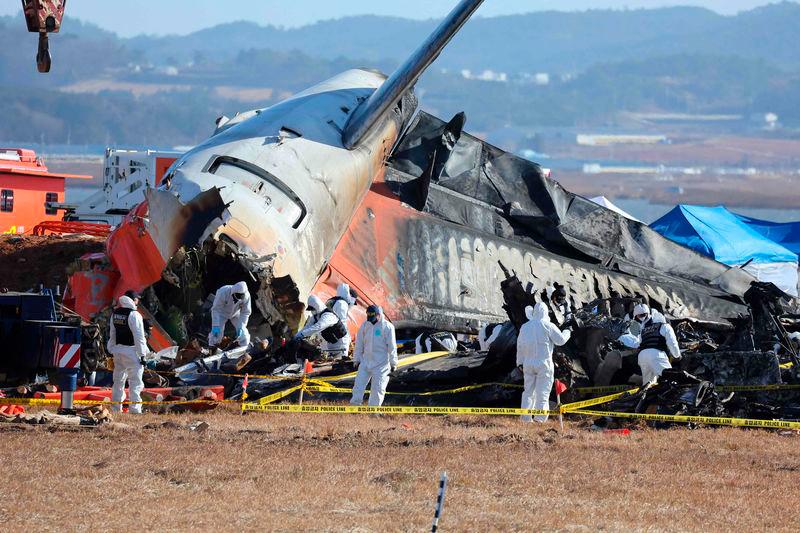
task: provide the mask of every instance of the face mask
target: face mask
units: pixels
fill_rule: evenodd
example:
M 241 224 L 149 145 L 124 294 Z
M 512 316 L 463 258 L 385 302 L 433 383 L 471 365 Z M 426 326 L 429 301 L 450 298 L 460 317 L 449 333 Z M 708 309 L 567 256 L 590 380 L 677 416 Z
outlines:
M 370 323 L 375 324 L 378 322 L 379 317 L 376 313 L 375 315 L 368 315 L 367 318 Z
M 648 316 L 646 315 L 639 315 L 641 316 L 637 316 L 636 319 L 638 322 L 643 323 L 648 319 Z

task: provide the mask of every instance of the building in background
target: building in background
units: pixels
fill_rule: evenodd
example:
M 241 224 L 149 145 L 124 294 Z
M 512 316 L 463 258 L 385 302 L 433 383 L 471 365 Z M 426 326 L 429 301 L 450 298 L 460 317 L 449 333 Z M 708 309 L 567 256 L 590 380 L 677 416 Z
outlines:
M 32 233 L 34 226 L 41 222 L 60 220 L 61 216 L 58 210 L 50 205 L 64 201 L 65 185 L 66 179 L 91 179 L 92 176 L 51 173 L 33 150 L 0 148 L 0 233 L 17 234 Z

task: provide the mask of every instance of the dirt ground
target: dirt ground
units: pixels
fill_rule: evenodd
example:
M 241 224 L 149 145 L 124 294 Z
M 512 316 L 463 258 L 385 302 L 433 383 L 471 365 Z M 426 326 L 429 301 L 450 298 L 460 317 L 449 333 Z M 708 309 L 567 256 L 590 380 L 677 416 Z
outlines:
M 798 433 L 726 428 L 711 429 L 637 430 L 626 436 L 588 431 L 586 422 L 569 422 L 563 436 L 557 432 L 557 423 L 531 427 L 507 417 L 374 417 L 358 415 L 241 414 L 220 410 L 200 415 L 121 415 L 115 418 L 130 428 L 68 429 L 0 425 L 0 449 L 5 450 L 0 475 L 0 520 L 8 530 L 207 530 L 421 531 L 430 528 L 440 472 L 447 471 L 450 481 L 440 527 L 444 531 L 621 530 L 798 530 L 800 511 L 793 503 L 800 469 Z M 198 419 L 210 423 L 209 429 L 199 434 L 182 427 Z
M 37 237 L 31 236 L 0 235 L 0 289 L 5 288 L 10 290 L 25 291 L 42 283 L 49 288 L 54 288 L 59 284 L 63 290 L 67 280 L 67 268 L 84 253 L 104 251 L 104 239 L 81 235 L 49 235 Z

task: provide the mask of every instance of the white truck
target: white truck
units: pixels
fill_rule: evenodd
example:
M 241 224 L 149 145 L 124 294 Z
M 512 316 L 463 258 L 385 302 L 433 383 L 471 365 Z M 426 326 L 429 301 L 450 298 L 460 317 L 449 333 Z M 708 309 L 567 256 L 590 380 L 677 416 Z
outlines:
M 117 225 L 130 210 L 144 200 L 144 192 L 147 187 L 158 187 L 169 167 L 183 153 L 149 150 L 131 150 L 107 148 L 104 157 L 103 184 L 101 189 L 76 206 L 70 206 L 68 219 L 89 222 L 105 223 L 113 226 Z

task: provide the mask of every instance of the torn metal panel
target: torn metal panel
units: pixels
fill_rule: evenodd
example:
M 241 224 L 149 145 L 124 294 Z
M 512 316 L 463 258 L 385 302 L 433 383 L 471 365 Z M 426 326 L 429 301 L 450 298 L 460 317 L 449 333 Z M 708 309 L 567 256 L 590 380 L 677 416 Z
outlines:
M 229 205 L 224 202 L 219 188 L 214 187 L 201 193 L 185 204 L 171 192 L 152 189 L 147 190 L 145 194 L 148 210 L 145 228 L 158 249 L 165 264 L 181 247 L 196 246 L 215 233 L 219 227 L 230 221 Z
M 474 228 L 449 222 L 406 206 L 382 184 L 376 184 L 363 202 L 331 261 L 331 267 L 346 274 L 365 293 L 385 307 L 387 314 L 400 327 L 424 326 L 453 331 L 477 331 L 479 323 L 505 321 L 502 292 L 498 289 L 505 276 L 499 263 L 517 274 L 523 285 L 531 284 L 539 290 L 548 283 L 558 282 L 568 287 L 574 307 L 617 294 L 640 295 L 659 306 L 672 316 L 718 321 L 723 317 L 746 312 L 746 307 L 730 301 L 725 293 L 716 289 L 682 280 L 658 282 L 625 274 L 599 265 L 567 258 L 519 240 L 506 239 Z
M 718 385 L 761 385 L 782 383 L 778 357 L 773 352 L 751 351 L 743 352 L 721 351 L 712 353 L 687 354 L 681 366 L 692 374 L 708 380 Z
M 437 182 L 432 183 L 424 209 L 438 218 L 556 254 L 562 259 L 572 259 L 595 265 L 599 270 L 622 273 L 654 283 L 662 288 L 678 285 L 702 287 L 703 295 L 735 301 L 744 294 L 753 278 L 745 272 L 715 262 L 662 237 L 642 224 L 629 220 L 565 190 L 557 183 L 543 176 L 537 164 L 516 157 L 463 132 L 449 155 Z M 432 158 L 438 158 L 452 125 L 421 112 L 416 123 L 403 139 L 391 160 L 387 180 L 410 206 L 419 201 L 409 193 L 414 189 L 408 185 L 424 177 Z M 693 317 L 699 309 L 695 308 L 675 309 L 677 316 Z M 720 313 L 727 305 L 711 305 L 718 310 L 699 314 L 705 319 Z M 664 295 L 656 295 L 654 302 L 660 302 Z M 570 287 L 568 280 L 558 280 Z
M 114 294 L 120 294 L 127 289 L 142 290 L 159 280 L 166 265 L 179 248 L 199 244 L 204 237 L 214 232 L 227 218 L 226 206 L 218 188 L 211 188 L 184 204 L 171 193 L 151 189 L 146 192 L 146 200 L 127 215 L 123 222 L 110 236 L 107 245 L 108 257 L 120 273 L 120 284 Z

